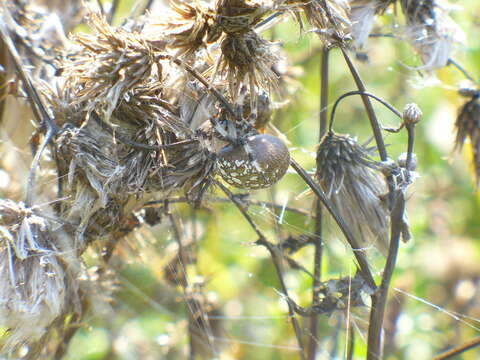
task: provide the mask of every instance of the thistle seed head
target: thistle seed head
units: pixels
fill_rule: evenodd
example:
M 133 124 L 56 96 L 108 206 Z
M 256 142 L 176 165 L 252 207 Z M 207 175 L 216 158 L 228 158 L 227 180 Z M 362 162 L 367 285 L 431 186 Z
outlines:
M 350 20 L 352 24 L 351 34 L 354 40 L 354 43 L 357 49 L 361 49 L 365 47 L 367 41 L 374 24 L 375 16 L 384 12 L 384 11 L 390 4 L 395 2 L 397 0 L 349 0 L 350 12 Z
M 455 45 L 465 43 L 465 34 L 460 28 L 452 19 L 445 8 L 438 5 L 436 1 L 401 0 L 402 10 L 407 20 L 406 37 L 413 47 L 419 54 L 424 65 L 418 69 L 430 71 L 446 66 L 449 59 L 452 55 Z
M 360 145 L 352 137 L 330 133 L 323 138 L 317 153 L 317 171 L 316 176 L 327 196 L 335 205 L 340 214 L 344 219 L 361 245 L 367 247 L 373 244 L 385 255 L 388 246 L 388 212 L 382 201 L 382 197 L 386 192 L 386 182 L 378 170 L 378 164 L 369 157 L 373 150 Z
M 206 46 L 207 43 L 215 41 L 220 37 L 221 32 L 213 30 L 216 15 L 214 9 L 205 3 L 200 1 L 195 1 L 190 3 L 177 1 L 170 1 L 171 13 L 167 19 L 158 24 L 152 24 L 155 31 L 152 37 L 158 37 L 158 33 L 161 32 L 160 39 L 173 49 L 179 49 L 177 56 L 182 56 L 191 57 L 202 46 Z M 160 31 L 156 28 L 160 26 Z
M 4 343 L 0 345 L 0 352 L 8 352 L 13 351 L 23 344 L 33 344 L 43 336 L 53 321 L 63 313 L 68 295 L 67 275 L 63 263 L 59 257 L 61 252 L 55 249 L 56 238 L 49 221 L 35 213 L 34 209 L 28 208 L 22 203 L 18 203 L 8 200 L 0 200 L 0 327 L 9 330 Z
M 473 157 L 473 163 L 475 171 L 476 184 L 477 190 L 480 186 L 480 92 L 477 92 L 461 107 L 455 123 L 456 133 L 455 145 L 456 149 L 461 149 L 468 136 L 472 147 Z
M 262 38 L 253 31 L 239 34 L 235 33 L 226 35 L 221 44 L 221 49 L 222 53 L 221 57 L 220 70 L 228 80 L 229 88 L 232 98 L 236 99 L 243 81 L 248 77 L 248 84 L 255 86 L 256 89 L 269 89 L 277 87 L 278 77 L 273 68 L 280 58 L 275 48 L 275 44 Z M 250 95 L 256 97 L 256 93 Z
M 296 0 L 291 0 L 286 2 L 288 3 L 303 10 L 308 21 L 327 46 L 331 46 L 338 43 L 342 43 L 349 38 L 352 24 L 349 19 L 349 3 L 345 0 L 328 0 L 324 1 Z M 300 16 L 297 11 L 296 17 L 300 22 Z
M 64 72 L 69 90 L 75 97 L 74 104 L 85 104 L 84 110 L 89 113 L 94 110 L 103 109 L 105 120 L 109 120 L 112 113 L 123 98 L 125 94 L 146 78 L 161 79 L 162 75 L 162 67 L 157 59 L 152 44 L 138 33 L 130 33 L 120 28 L 112 28 L 102 17 L 92 12 L 89 18 L 93 33 L 89 34 L 82 33 L 72 37 L 78 47 L 74 53 L 69 54 L 60 65 Z

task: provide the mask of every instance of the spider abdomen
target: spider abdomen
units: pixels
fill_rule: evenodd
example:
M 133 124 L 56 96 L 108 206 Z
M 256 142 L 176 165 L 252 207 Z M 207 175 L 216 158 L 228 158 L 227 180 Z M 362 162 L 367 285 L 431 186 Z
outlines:
M 270 187 L 284 176 L 289 166 L 290 160 L 289 152 L 287 146 L 278 138 L 274 136 L 266 134 L 249 136 L 244 144 L 236 145 L 229 145 L 225 147 L 219 152 L 218 167 L 221 177 L 229 184 L 236 187 L 246 189 L 258 189 Z

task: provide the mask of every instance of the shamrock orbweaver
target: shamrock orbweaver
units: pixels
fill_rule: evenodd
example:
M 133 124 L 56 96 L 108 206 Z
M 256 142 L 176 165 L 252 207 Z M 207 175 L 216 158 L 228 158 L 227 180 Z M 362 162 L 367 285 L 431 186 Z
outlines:
M 213 117 L 202 126 L 201 133 L 209 138 L 209 148 L 215 155 L 218 173 L 224 181 L 235 187 L 243 189 L 259 189 L 271 187 L 284 176 L 290 164 L 290 157 L 288 149 L 284 142 L 277 137 L 269 134 L 261 134 L 256 128 L 258 124 L 266 125 L 266 120 L 258 118 L 256 114 L 257 109 L 254 109 L 250 115 L 248 120 L 232 121 L 225 116 L 221 116 L 223 120 L 217 121 Z

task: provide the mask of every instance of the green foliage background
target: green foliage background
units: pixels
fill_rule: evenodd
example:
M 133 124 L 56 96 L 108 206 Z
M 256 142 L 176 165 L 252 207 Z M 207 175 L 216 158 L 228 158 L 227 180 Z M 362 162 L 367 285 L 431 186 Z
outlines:
M 480 308 L 478 286 L 480 279 L 479 202 L 473 186 L 469 147 L 462 153 L 453 152 L 454 124 L 458 109 L 464 101 L 456 92 L 463 77 L 455 68 L 447 67 L 437 73 L 439 82 L 434 82 L 407 67 L 421 64 L 407 43 L 389 38 L 373 38 L 368 43 L 368 62 L 356 62 L 369 91 L 389 101 L 400 110 L 408 103 L 416 102 L 424 112 L 424 118 L 417 128 L 415 149 L 420 177 L 411 188 L 408 209 L 414 238 L 408 244 L 402 244 L 393 282 L 390 294 L 388 314 L 399 311 L 393 352 L 386 359 L 427 359 L 453 345 L 458 345 L 480 334 Z M 222 324 L 224 351 L 220 359 L 296 359 L 295 338 L 286 314 L 286 306 L 280 295 L 278 279 L 267 251 L 254 245 L 255 235 L 233 204 L 210 202 L 207 209 L 196 212 L 196 228 L 199 236 L 197 269 L 189 269 L 191 280 L 201 276 L 207 281 L 206 291 L 218 304 L 223 313 Z M 166 220 L 153 228 L 145 224 L 128 245 L 116 251 L 121 258 L 116 265 L 118 279 L 117 290 L 110 306 L 100 306 L 86 320 L 87 325 L 73 338 L 67 358 L 71 360 L 130 359 L 188 359 L 187 315 L 180 287 L 169 286 L 164 279 L 164 267 L 174 254 L 173 234 Z M 318 141 L 320 43 L 313 33 L 301 33 L 297 25 L 288 20 L 276 26 L 268 36 L 282 43 L 293 64 L 303 73 L 298 77 L 299 85 L 287 107 L 276 113 L 274 123 L 288 138 L 292 156 L 310 171 L 315 167 L 315 152 Z M 468 35 L 468 44 L 458 49 L 455 59 L 478 78 L 480 70 L 480 2 L 468 0 L 456 3 L 462 8 L 453 15 Z M 272 240 L 313 232 L 313 220 L 308 216 L 286 212 L 281 224 L 275 225 L 275 216 L 269 207 L 251 207 L 248 211 Z M 326 280 L 354 274 L 355 268 L 351 253 L 333 223 L 327 219 L 327 230 L 324 236 L 326 246 L 322 279 Z M 272 191 L 256 191 L 251 197 L 298 207 L 310 211 L 314 200 L 296 174 L 290 173 Z M 319 359 L 343 359 L 346 337 L 344 315 L 320 316 Z M 362 143 L 370 138 L 370 130 L 360 99 L 352 97 L 343 102 L 337 114 L 336 131 L 357 136 Z M 343 93 L 356 89 L 340 53 L 334 50 L 331 54 L 330 82 L 330 102 Z M 311 277 L 290 269 L 285 277 L 293 298 L 308 307 L 311 297 Z M 355 359 L 365 358 L 368 311 L 360 309 L 351 313 L 355 326 Z M 406 150 L 406 134 L 386 135 L 389 153 L 394 158 Z M 313 248 L 305 248 L 293 257 L 310 271 L 313 263 Z M 171 208 L 184 219 L 183 228 L 188 233 L 193 227 L 189 209 L 181 204 Z M 396 117 L 379 105 L 374 105 L 382 122 L 390 126 L 398 125 Z M 384 257 L 372 253 L 371 260 L 378 277 L 383 266 Z M 458 359 L 478 359 L 480 352 L 472 350 Z M 131 4 L 122 0 L 122 13 L 127 14 Z M 384 20 L 383 31 L 389 32 L 389 15 Z M 306 320 L 301 327 L 309 327 Z

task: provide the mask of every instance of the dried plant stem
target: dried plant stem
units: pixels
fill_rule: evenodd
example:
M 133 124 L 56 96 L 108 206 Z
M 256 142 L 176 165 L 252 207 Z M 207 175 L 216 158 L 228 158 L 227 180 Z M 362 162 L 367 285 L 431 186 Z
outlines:
M 338 213 L 333 205 L 321 189 L 308 174 L 295 160 L 291 159 L 291 165 L 313 191 L 327 209 L 337 223 L 352 249 L 359 266 L 359 269 L 368 286 L 373 290 L 377 288 L 371 272 L 364 252 L 343 219 Z
M 405 209 L 405 195 L 403 190 L 396 190 L 393 207 L 391 213 L 391 235 L 388 255 L 380 286 L 372 296 L 372 301 L 368 333 L 368 337 L 367 360 L 377 360 L 382 358 L 382 335 L 383 321 L 386 305 L 389 287 L 395 267 L 399 246 L 400 239 L 403 227 L 403 220 Z
M 392 105 L 383 99 L 373 94 L 367 92 L 361 91 L 355 90 L 357 91 L 350 91 L 341 95 L 336 101 L 333 106 L 330 118 L 329 132 L 333 132 L 333 125 L 336 112 L 338 106 L 342 100 L 348 97 L 356 95 L 367 96 L 376 100 L 382 104 L 390 110 L 397 116 L 402 120 L 402 113 L 399 111 Z M 403 123 L 398 129 L 384 128 L 382 126 L 382 129 L 392 132 L 399 132 L 403 127 Z
M 279 253 L 278 247 L 268 241 L 251 217 L 245 210 L 242 202 L 221 183 L 215 180 L 215 184 L 219 186 L 220 188 L 237 207 L 255 232 L 259 238 L 256 242 L 256 244 L 264 246 L 270 252 L 280 283 L 282 295 L 286 297 L 289 310 L 289 314 L 295 333 L 300 351 L 300 359 L 306 360 L 300 326 L 296 317 L 294 307 L 288 294 L 288 290 L 283 277 L 283 268 L 281 256 Z
M 458 70 L 469 80 L 473 82 L 476 82 L 472 76 L 467 72 L 465 68 L 464 68 L 457 62 L 454 59 L 450 58 L 449 57 L 447 64 L 448 65 L 452 65 Z
M 353 326 L 349 326 L 348 331 L 348 340 L 346 356 L 346 360 L 353 360 L 354 358 L 355 338 L 355 329 Z
M 319 302 L 323 250 L 322 231 L 322 206 L 321 201 L 317 198 L 315 206 L 315 211 L 316 215 L 315 222 L 315 235 L 314 269 L 314 273 L 312 299 L 312 306 Z M 319 132 L 319 140 L 320 142 L 326 131 L 328 114 L 327 110 L 328 102 L 329 50 L 327 47 L 323 47 L 321 54 L 320 74 L 321 76 L 320 99 Z M 316 356 L 318 341 L 318 314 L 313 314 L 310 320 L 310 338 L 308 346 L 308 357 L 310 360 L 314 360 Z
M 480 346 L 480 337 L 477 337 L 457 347 L 443 353 L 433 358 L 433 360 L 445 360 L 450 359 L 464 352 L 472 349 L 476 347 Z
M 81 327 L 82 314 L 74 313 L 70 321 L 70 324 L 67 330 L 63 333 L 61 342 L 58 345 L 55 351 L 53 358 L 55 360 L 62 360 L 68 351 L 68 347 L 70 343 L 74 336 Z M 88 310 L 88 306 L 85 301 L 82 304 L 82 312 L 84 313 Z
M 199 315 L 196 308 L 189 305 L 189 299 L 191 292 L 191 285 L 188 281 L 186 263 L 192 263 L 192 257 L 190 252 L 184 245 L 183 237 L 178 218 L 169 210 L 168 199 L 165 203 L 166 212 L 173 230 L 173 234 L 178 246 L 178 256 L 180 259 L 180 271 L 182 272 L 179 276 L 180 280 L 178 281 L 181 285 L 185 302 L 187 309 L 191 314 L 189 326 L 190 347 L 189 354 L 190 359 L 195 359 L 196 357 L 195 349 L 193 345 L 195 336 L 196 336 L 195 331 L 200 328 L 204 329 L 207 336 L 208 344 L 212 350 L 216 349 L 213 343 L 213 332 L 205 312 L 203 310 Z M 198 315 L 200 320 L 200 325 L 190 321 Z M 204 310 L 201 306 L 200 309 Z
M 380 157 L 382 161 L 386 161 L 388 159 L 388 155 L 381 131 L 381 127 L 374 111 L 371 101 L 367 95 L 362 95 L 362 100 L 364 104 L 372 129 L 373 133 L 377 146 Z M 347 50 L 342 47 L 341 50 L 354 80 L 358 88 L 362 93 L 366 93 L 366 89 L 364 84 L 358 72 L 350 58 L 347 52 Z
M 395 267 L 399 248 L 400 238 L 405 228 L 405 219 L 404 221 L 406 203 L 405 194 L 406 188 L 398 188 L 394 190 L 392 208 L 390 216 L 391 220 L 391 235 L 388 255 L 382 278 L 382 281 L 376 293 L 372 294 L 372 304 L 370 316 L 368 335 L 367 360 L 372 360 L 381 358 L 383 351 L 381 338 L 382 336 L 383 323 L 389 288 Z M 414 137 L 415 123 L 410 122 L 405 125 L 408 133 L 408 142 L 406 168 L 408 175 L 413 155 Z

